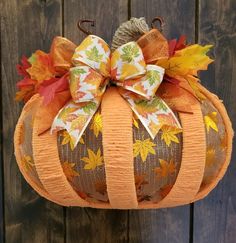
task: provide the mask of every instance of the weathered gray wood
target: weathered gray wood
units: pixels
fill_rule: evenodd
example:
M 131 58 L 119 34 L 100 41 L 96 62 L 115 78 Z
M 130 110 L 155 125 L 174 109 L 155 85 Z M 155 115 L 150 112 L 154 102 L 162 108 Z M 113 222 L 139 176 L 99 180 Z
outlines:
M 185 206 L 172 209 L 167 209 L 140 211 L 131 211 L 129 221 L 129 236 L 130 242 L 189 242 L 190 224 L 190 206 Z M 194 43 L 195 37 L 195 1 L 168 0 L 164 1 L 158 0 L 131 0 L 131 16 L 138 17 L 145 17 L 148 23 L 150 24 L 153 18 L 160 15 L 164 20 L 164 35 L 169 39 L 179 37 L 182 33 L 188 36 L 188 42 Z
M 97 243 L 98 242 L 127 242 L 128 238 L 128 211 L 110 210 L 102 210 L 86 208 L 87 209 L 79 208 L 68 208 L 66 220 L 67 228 L 66 238 L 68 243 L 81 242 Z M 114 1 L 110 0 L 101 0 L 97 1 L 89 0 L 74 1 L 70 0 L 64 2 L 64 22 L 65 36 L 70 39 L 75 43 L 79 44 L 86 35 L 77 29 L 77 23 L 78 19 L 92 19 L 96 20 L 96 26 L 92 27 L 88 24 L 83 26 L 88 29 L 93 33 L 101 37 L 109 43 L 110 43 L 113 35 L 120 23 L 127 20 L 128 16 L 128 4 L 127 0 Z
M 53 37 L 61 32 L 61 4 L 60 0 L 45 1 L 33 0 L 21 1 L 13 0 L 5 1 L 1 0 L 1 7 L 2 19 L 1 24 L 1 38 L 2 50 L 1 54 L 2 92 L 3 133 L 3 149 L 5 202 L 6 242 L 12 243 L 29 242 L 64 242 L 63 208 L 47 201 L 41 198 L 28 186 L 20 173 L 15 160 L 13 148 L 13 134 L 16 122 L 19 116 L 21 110 L 19 105 L 14 100 L 16 90 L 15 85 L 18 79 L 15 67 L 23 54 L 28 56 L 37 49 L 48 51 Z
M 236 89 L 236 41 L 236 2 L 233 0 L 216 0 L 208 1 L 200 0 L 199 11 L 199 42 L 204 44 L 209 43 L 214 44 L 214 49 L 212 53 L 215 61 L 211 66 L 208 72 L 203 73 L 201 77 L 203 84 L 219 96 L 223 100 L 231 118 L 235 131 L 236 117 L 236 101 L 235 97 Z M 235 242 L 236 236 L 235 226 L 236 218 L 236 195 L 235 178 L 236 166 L 235 162 L 236 154 L 235 142 L 232 156 L 232 160 L 228 170 L 225 176 L 216 189 L 206 198 L 199 202 L 195 203 L 194 218 L 194 233 L 193 238 L 194 242 L 209 243 L 231 243 Z

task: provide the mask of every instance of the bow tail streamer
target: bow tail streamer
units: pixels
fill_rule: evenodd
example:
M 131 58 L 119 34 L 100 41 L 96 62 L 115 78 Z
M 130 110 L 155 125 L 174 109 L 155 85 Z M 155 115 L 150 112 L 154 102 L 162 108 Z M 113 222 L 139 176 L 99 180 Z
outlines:
M 76 103 L 72 101 L 68 102 L 59 112 L 55 118 L 52 125 L 51 129 L 51 133 L 56 132 L 61 130 L 65 130 L 69 133 L 71 141 L 73 146 L 71 147 L 75 148 L 84 132 L 84 131 L 88 125 L 95 113 L 98 109 L 100 105 L 101 101 L 101 97 L 97 97 L 91 101 L 80 103 Z
M 130 105 L 132 109 L 148 132 L 150 136 L 151 136 L 153 140 L 163 125 L 174 127 L 181 128 L 181 126 L 178 120 L 175 115 L 166 103 L 159 97 L 155 96 L 150 100 L 146 100 L 137 98 L 134 96 L 126 93 L 126 94 L 122 96 L 125 98 Z

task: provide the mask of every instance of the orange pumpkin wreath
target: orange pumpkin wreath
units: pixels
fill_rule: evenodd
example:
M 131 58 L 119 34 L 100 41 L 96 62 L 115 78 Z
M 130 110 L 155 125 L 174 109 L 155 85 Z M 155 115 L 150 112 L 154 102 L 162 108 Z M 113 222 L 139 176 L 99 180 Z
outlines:
M 108 44 L 98 36 L 89 35 L 77 46 L 68 39 L 58 36 L 54 38 L 49 54 L 38 49 L 30 58 L 23 57 L 16 70 L 24 78 L 17 83 L 18 90 L 16 100 L 22 100 L 26 103 L 17 124 L 14 138 L 16 159 L 22 174 L 30 185 L 42 196 L 60 205 L 102 208 L 136 209 L 170 207 L 186 204 L 205 197 L 216 185 L 223 176 L 230 161 L 233 133 L 228 115 L 221 101 L 200 84 L 197 71 L 205 70 L 212 61 L 207 55 L 212 45 L 202 46 L 198 44 L 187 45 L 185 36 L 168 41 L 157 28 L 153 28 L 116 47 L 111 50 Z

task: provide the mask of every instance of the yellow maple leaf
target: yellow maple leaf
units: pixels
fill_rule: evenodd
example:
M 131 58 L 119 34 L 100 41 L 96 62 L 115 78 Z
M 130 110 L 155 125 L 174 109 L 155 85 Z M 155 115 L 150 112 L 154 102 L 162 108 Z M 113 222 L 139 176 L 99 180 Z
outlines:
M 74 146 L 75 141 L 74 141 L 75 139 L 65 130 L 60 133 L 60 134 L 63 138 L 62 143 L 61 141 L 61 145 L 64 145 L 69 143 L 70 145 L 71 150 L 74 150 L 75 147 Z M 84 144 L 84 139 L 81 137 L 79 141 L 81 144 Z
M 207 130 L 208 134 L 209 132 L 211 127 L 214 131 L 218 132 L 217 121 L 217 112 L 211 112 L 213 113 L 209 113 L 209 114 L 204 116 L 204 120 Z
M 22 159 L 21 160 L 21 164 L 22 166 L 25 170 L 27 172 L 32 169 L 35 165 L 34 166 L 34 162 L 31 156 L 29 155 L 23 155 Z
M 133 125 L 138 129 L 139 129 L 139 125 L 137 119 L 136 120 L 133 116 Z
M 82 157 L 84 158 L 80 159 L 86 163 L 84 167 L 84 169 L 89 170 L 94 169 L 98 166 L 101 166 L 103 163 L 103 156 L 101 156 L 101 152 L 100 147 L 97 152 L 98 153 L 94 153 L 91 149 L 87 149 L 88 155 L 88 157 Z
M 215 160 L 215 156 L 216 152 L 214 148 L 207 148 L 206 157 L 206 165 L 208 166 L 212 166 L 214 164 Z
M 136 156 L 140 155 L 143 162 L 145 162 L 149 153 L 154 154 L 156 154 L 154 148 L 152 148 L 156 146 L 157 145 L 150 141 L 150 138 L 143 140 L 135 140 L 135 143 L 133 145 L 133 149 L 134 157 L 138 157 Z
M 206 100 L 206 96 L 200 91 L 202 90 L 200 90 L 198 85 L 199 79 L 191 75 L 187 75 L 185 78 L 194 92 L 195 96 L 201 101 Z
M 158 167 L 154 168 L 154 172 L 157 176 L 159 178 L 164 178 L 168 176 L 168 175 L 172 175 L 176 172 L 176 168 L 175 164 L 171 158 L 170 162 L 167 161 L 162 159 L 159 159 L 160 165 L 160 167 Z
M 73 163 L 66 161 L 67 162 L 63 162 L 62 165 L 63 170 L 65 175 L 66 175 L 67 179 L 71 181 L 74 177 L 79 176 L 79 173 L 74 169 L 75 165 L 75 163 Z
M 75 114 L 72 114 L 72 112 L 73 112 L 77 109 L 74 107 L 66 107 L 68 108 L 63 108 L 59 114 L 58 117 L 60 119 L 65 123 L 69 120 L 70 121 L 76 118 Z
M 91 126 L 90 127 L 91 130 L 93 130 L 95 136 L 98 137 L 98 136 L 101 131 L 102 134 L 102 117 L 100 113 L 98 112 L 94 115 Z
M 168 59 L 160 59 L 156 64 L 164 68 L 165 68 L 165 73 L 170 76 L 173 77 L 181 76 L 185 76 L 189 74 L 193 75 L 197 75 L 198 70 L 206 70 L 208 66 L 213 60 L 209 58 L 206 54 L 210 49 L 213 45 L 200 46 L 202 45 L 194 44 L 180 50 L 176 51 L 174 55 Z
M 175 135 L 181 133 L 182 131 L 182 129 L 175 127 L 173 127 L 165 125 L 161 127 L 162 132 L 161 139 L 165 141 L 166 145 L 169 147 L 171 143 L 172 142 L 179 143 L 179 140 L 177 136 Z

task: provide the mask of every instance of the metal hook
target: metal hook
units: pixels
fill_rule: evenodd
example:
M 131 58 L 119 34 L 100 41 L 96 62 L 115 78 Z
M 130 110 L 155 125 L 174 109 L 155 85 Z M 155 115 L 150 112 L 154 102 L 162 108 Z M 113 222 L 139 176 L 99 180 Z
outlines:
M 152 21 L 151 23 L 151 27 L 154 28 L 155 28 L 154 24 L 157 20 L 158 21 L 160 25 L 160 29 L 159 29 L 161 33 L 163 30 L 164 23 L 163 18 L 159 17 L 155 17 Z
M 91 32 L 83 28 L 82 25 L 84 23 L 91 23 L 91 26 L 94 27 L 95 25 L 95 20 L 87 19 L 82 19 L 84 20 L 79 20 L 77 24 L 78 28 L 84 33 L 88 35 L 93 34 Z

